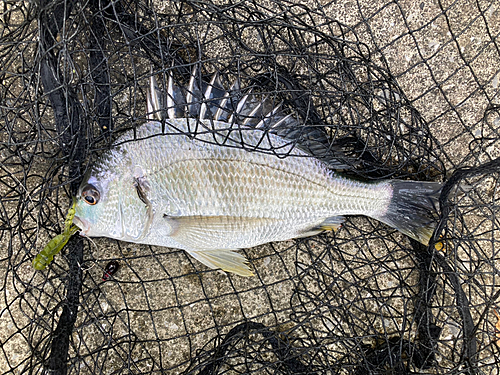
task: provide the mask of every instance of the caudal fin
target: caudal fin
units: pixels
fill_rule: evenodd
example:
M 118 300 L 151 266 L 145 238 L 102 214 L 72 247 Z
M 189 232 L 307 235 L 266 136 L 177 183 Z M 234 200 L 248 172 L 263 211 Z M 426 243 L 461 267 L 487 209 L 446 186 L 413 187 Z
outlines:
M 406 235 L 428 246 L 430 238 L 432 235 L 438 219 L 438 203 L 442 185 L 437 182 L 425 182 L 392 180 L 388 182 L 393 186 L 393 195 L 389 206 L 385 214 L 377 219 L 382 222 L 396 229 Z

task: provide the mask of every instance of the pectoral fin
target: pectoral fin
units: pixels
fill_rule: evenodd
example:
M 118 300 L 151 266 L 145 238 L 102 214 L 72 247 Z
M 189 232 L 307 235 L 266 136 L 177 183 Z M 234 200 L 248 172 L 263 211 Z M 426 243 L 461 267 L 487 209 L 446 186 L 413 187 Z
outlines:
M 336 231 L 342 226 L 342 224 L 345 220 L 346 219 L 342 216 L 334 216 L 327 219 L 322 223 L 319 225 L 319 229 L 323 230 L 327 230 Z
M 235 273 L 241 276 L 252 276 L 253 274 L 248 265 L 245 257 L 233 251 L 240 247 L 247 237 L 252 237 L 254 233 L 259 233 L 276 223 L 278 219 L 264 218 L 256 218 L 233 216 L 175 216 L 163 215 L 171 229 L 170 236 L 183 246 L 189 254 L 207 266 L 214 269 L 220 268 L 225 271 Z
M 192 256 L 207 266 L 213 269 L 219 268 L 225 271 L 234 273 L 241 276 L 253 276 L 254 274 L 248 266 L 248 260 L 243 256 L 231 250 L 201 250 L 199 251 L 186 251 Z
M 255 233 L 260 233 L 274 224 L 278 221 L 277 219 L 265 218 L 255 218 L 232 216 L 171 216 L 165 215 L 164 218 L 171 228 L 170 238 L 171 237 L 188 248 L 199 250 L 211 250 L 239 248 L 243 239 Z

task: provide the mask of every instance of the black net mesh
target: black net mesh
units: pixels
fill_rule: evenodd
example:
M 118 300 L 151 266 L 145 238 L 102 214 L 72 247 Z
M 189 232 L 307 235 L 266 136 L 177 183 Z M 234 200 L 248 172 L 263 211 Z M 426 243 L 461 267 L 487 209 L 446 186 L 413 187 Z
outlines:
M 496 310 L 499 297 L 499 243 L 500 113 L 500 7 L 496 1 L 365 1 L 349 2 L 227 1 L 55 1 L 41 0 L 32 2 L 4 1 L 1 16 L 0 244 L 0 372 L 11 374 L 163 373 L 216 374 L 495 374 L 499 372 L 500 320 Z M 270 244 L 241 251 L 250 259 L 257 275 L 248 279 L 207 269 L 182 251 L 97 238 L 90 241 L 75 235 L 45 271 L 34 271 L 31 261 L 49 239 L 62 232 L 65 214 L 88 166 L 123 132 L 147 121 L 145 96 L 149 78 L 153 74 L 164 89 L 171 71 L 178 86 L 187 86 L 194 67 L 201 81 L 208 81 L 216 71 L 226 89 L 236 81 L 278 101 L 302 120 L 301 140 L 317 131 L 328 138 L 331 153 L 341 147 L 346 174 L 363 179 L 395 178 L 446 182 L 440 198 L 441 216 L 433 239 L 427 248 L 373 219 L 350 216 L 341 230 L 304 239 Z M 107 281 L 102 280 L 103 270 L 110 260 L 119 260 L 120 270 Z

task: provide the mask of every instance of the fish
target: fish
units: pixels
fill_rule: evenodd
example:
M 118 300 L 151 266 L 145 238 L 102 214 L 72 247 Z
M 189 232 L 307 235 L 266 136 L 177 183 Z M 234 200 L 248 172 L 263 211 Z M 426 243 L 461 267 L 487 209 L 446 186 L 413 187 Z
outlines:
M 106 237 L 128 242 L 181 249 L 208 267 L 245 276 L 255 275 L 247 259 L 236 251 L 268 243 L 312 236 L 328 230 L 339 230 L 347 215 L 363 215 L 377 220 L 424 244 L 428 244 L 435 227 L 441 183 L 401 180 L 360 181 L 346 177 L 325 161 L 314 158 L 289 137 L 287 130 L 305 126 L 298 116 L 269 97 L 240 89 L 236 83 L 226 91 L 216 75 L 206 83 L 194 69 L 187 85 L 177 85 L 170 71 L 166 91 L 159 90 L 153 74 L 147 96 L 148 120 L 122 135 L 97 160 L 88 170 L 78 191 L 74 222 L 81 230 L 79 234 L 90 237 Z

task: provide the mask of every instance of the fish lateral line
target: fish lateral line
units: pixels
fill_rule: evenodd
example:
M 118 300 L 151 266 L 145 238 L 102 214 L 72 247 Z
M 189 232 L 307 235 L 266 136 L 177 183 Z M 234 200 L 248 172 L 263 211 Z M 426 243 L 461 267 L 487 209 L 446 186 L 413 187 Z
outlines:
M 208 157 L 204 158 L 187 158 L 180 160 L 173 161 L 167 165 L 159 168 L 148 174 L 153 176 L 166 170 L 177 164 L 181 164 L 187 162 L 211 161 L 214 162 L 240 162 L 244 164 L 258 166 L 268 168 L 276 171 L 283 172 L 291 176 L 297 177 L 311 184 L 319 187 L 328 189 L 330 186 L 325 186 L 313 180 L 308 178 L 302 174 L 289 171 L 284 171 L 278 167 L 271 166 L 263 162 L 259 162 L 244 160 L 240 158 L 224 158 L 224 159 L 213 157 Z M 331 178 L 336 178 L 344 180 L 349 180 L 343 176 L 342 175 L 330 170 L 331 174 L 330 175 Z M 365 182 L 354 180 L 350 180 L 349 181 L 367 185 L 374 184 L 371 182 Z

